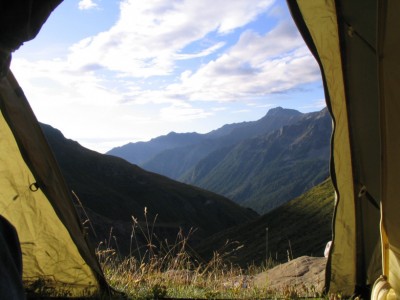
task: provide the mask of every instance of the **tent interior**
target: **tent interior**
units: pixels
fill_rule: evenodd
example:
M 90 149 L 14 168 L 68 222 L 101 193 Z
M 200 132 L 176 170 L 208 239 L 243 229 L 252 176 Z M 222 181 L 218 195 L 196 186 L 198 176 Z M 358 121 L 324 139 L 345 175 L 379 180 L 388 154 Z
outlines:
M 372 295 L 372 299 L 400 299 L 400 195 L 400 185 L 397 181 L 400 176 L 400 17 L 400 2 L 393 0 L 287 0 L 289 7 L 301 34 L 320 66 L 324 85 L 327 104 L 334 123 L 331 151 L 331 173 L 336 192 L 336 199 L 333 226 L 333 240 L 326 271 L 326 291 L 346 295 Z M 107 292 L 109 289 L 93 250 L 87 242 L 72 202 L 71 196 L 51 151 L 23 92 L 9 68 L 12 52 L 37 35 L 47 18 L 62 0 L 15 0 L 0 2 L 0 137 L 0 196 L 1 216 L 5 218 L 0 225 L 1 261 L 1 276 L 0 291 L 21 295 L 21 284 L 17 282 L 14 291 L 10 286 L 23 270 L 22 278 L 25 285 L 43 284 L 59 296 L 89 296 Z M 14 257 L 17 232 L 22 253 L 22 263 Z

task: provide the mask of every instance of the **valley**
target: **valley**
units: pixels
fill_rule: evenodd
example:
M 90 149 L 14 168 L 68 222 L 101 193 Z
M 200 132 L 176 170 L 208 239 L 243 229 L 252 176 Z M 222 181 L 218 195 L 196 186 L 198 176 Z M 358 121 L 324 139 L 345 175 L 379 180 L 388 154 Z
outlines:
M 138 233 L 136 242 L 144 246 L 148 241 L 146 234 L 154 235 L 154 244 L 175 240 L 177 234 L 190 235 L 190 245 L 202 257 L 209 257 L 215 250 L 224 246 L 226 241 L 236 241 L 232 245 L 243 245 L 235 254 L 233 262 L 243 265 L 253 262 L 261 263 L 266 258 L 265 231 L 269 227 L 269 245 L 268 256 L 275 261 L 286 261 L 289 247 L 291 256 L 312 255 L 321 256 L 326 243 L 330 238 L 333 207 L 333 189 L 328 178 L 331 126 L 331 121 L 327 110 L 304 114 L 291 109 L 276 108 L 271 110 L 261 120 L 226 125 L 207 134 L 187 133 L 171 133 L 147 142 L 131 143 L 102 154 L 86 149 L 74 141 L 66 139 L 61 132 L 46 124 L 41 125 L 69 186 L 73 192 L 77 208 L 84 220 L 92 241 L 118 249 L 123 256 L 131 252 L 133 229 Z M 137 226 L 147 227 L 147 232 L 137 231 Z M 131 163 L 134 158 L 138 164 Z

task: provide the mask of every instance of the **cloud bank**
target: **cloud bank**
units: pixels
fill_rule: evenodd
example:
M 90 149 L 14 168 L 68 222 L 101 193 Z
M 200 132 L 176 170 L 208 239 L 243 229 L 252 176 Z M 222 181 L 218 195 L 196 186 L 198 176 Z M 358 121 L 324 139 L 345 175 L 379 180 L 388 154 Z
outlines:
M 199 119 L 206 119 L 227 110 L 223 103 L 242 102 L 254 107 L 256 101 L 277 93 L 286 93 L 303 85 L 320 81 L 320 75 L 317 65 L 306 47 L 288 14 L 279 13 L 282 3 L 269 0 L 231 0 L 181 0 L 177 1 L 157 0 L 122 0 L 120 4 L 120 13 L 117 22 L 107 30 L 78 41 L 69 47 L 67 56 L 52 60 L 29 61 L 25 59 L 14 59 L 12 66 L 34 107 L 39 119 L 57 125 L 61 118 L 49 115 L 50 110 L 62 110 L 69 120 L 74 113 L 75 131 L 82 135 L 90 135 L 89 130 L 98 130 L 122 139 L 132 134 L 132 127 L 145 125 L 147 129 L 166 126 L 161 121 L 176 123 Z M 81 0 L 78 5 L 81 11 L 102 7 L 91 0 Z M 128 129 L 113 130 L 110 126 L 118 126 Z M 104 123 L 104 119 L 112 120 L 107 127 Z M 89 118 L 94 125 L 85 125 Z M 79 108 L 82 113 L 77 113 L 74 108 Z M 247 110 L 235 107 L 235 111 Z M 122 121 L 130 120 L 129 126 Z

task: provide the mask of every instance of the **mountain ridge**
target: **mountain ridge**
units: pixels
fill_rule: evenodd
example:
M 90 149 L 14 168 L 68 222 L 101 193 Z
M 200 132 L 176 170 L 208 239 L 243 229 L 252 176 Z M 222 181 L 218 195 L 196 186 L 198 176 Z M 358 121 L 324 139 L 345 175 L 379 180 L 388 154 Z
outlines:
M 265 213 L 278 206 L 300 195 L 313 186 L 323 181 L 329 175 L 330 137 L 332 128 L 330 116 L 326 108 L 319 112 L 304 114 L 301 120 L 296 123 L 284 126 L 268 134 L 258 136 L 245 140 L 231 148 L 219 153 L 218 161 L 211 155 L 199 162 L 192 172 L 187 174 L 183 181 L 222 194 L 244 206 L 250 207 L 261 213 Z M 203 177 L 197 178 L 193 173 L 200 173 Z
M 197 228 L 196 236 L 200 239 L 213 233 L 251 219 L 257 215 L 253 212 L 241 207 L 224 197 L 197 187 L 174 181 L 164 176 L 146 171 L 120 158 L 109 155 L 101 154 L 83 147 L 76 142 L 65 138 L 60 131 L 48 125 L 41 124 L 42 129 L 54 153 L 63 174 L 69 187 L 76 193 L 86 209 L 93 212 L 97 217 L 104 216 L 108 220 L 128 224 L 125 232 L 120 233 L 128 243 L 133 217 L 144 220 L 143 212 L 146 207 L 148 220 L 156 218 L 160 223 L 169 224 L 176 224 L 176 234 L 181 226 L 186 232 L 193 228 Z M 108 233 L 101 227 L 103 237 L 108 237 Z
M 161 150 L 146 162 L 141 165 L 144 169 L 190 184 L 195 185 L 225 196 L 244 206 L 253 208 L 260 213 L 265 213 L 304 192 L 321 181 L 328 176 L 330 144 L 330 137 L 332 129 L 332 123 L 327 108 L 317 112 L 305 113 L 292 109 L 277 107 L 268 111 L 265 116 L 256 121 L 228 124 L 210 132 L 199 136 L 190 143 L 185 145 L 177 144 L 165 150 Z
M 164 173 L 151 165 L 151 159 L 157 159 L 157 155 L 163 154 L 162 152 L 204 142 L 209 145 L 216 142 L 222 138 L 223 145 L 216 145 L 212 150 L 235 143 L 245 138 L 276 129 L 285 124 L 295 122 L 298 117 L 303 114 L 293 109 L 289 109 L 278 107 L 268 110 L 265 116 L 258 120 L 228 124 L 204 134 L 194 133 L 177 133 L 173 132 L 154 138 L 147 142 L 143 142 L 129 143 L 109 150 L 106 154 L 113 155 L 123 158 L 130 162 L 138 165 L 148 170 L 168 176 L 174 179 L 178 179 L 181 174 L 177 176 L 172 176 Z M 200 146 L 199 152 L 207 151 L 207 146 Z M 182 140 L 187 142 L 181 142 L 177 141 L 178 136 Z M 185 140 L 185 137 L 191 137 L 191 140 Z M 136 159 L 135 154 L 139 154 L 140 157 Z M 286 114 L 287 121 L 283 119 Z M 175 140 L 170 138 L 175 136 Z
M 144 163 L 151 158 L 161 151 L 167 150 L 179 146 L 183 146 L 188 145 L 202 139 L 204 135 L 197 133 L 193 132 L 189 133 L 181 133 L 171 132 L 166 135 L 161 136 L 154 138 L 147 142 L 141 142 L 131 143 L 111 149 L 106 154 L 115 156 L 123 158 L 129 162 L 135 164 L 139 165 Z

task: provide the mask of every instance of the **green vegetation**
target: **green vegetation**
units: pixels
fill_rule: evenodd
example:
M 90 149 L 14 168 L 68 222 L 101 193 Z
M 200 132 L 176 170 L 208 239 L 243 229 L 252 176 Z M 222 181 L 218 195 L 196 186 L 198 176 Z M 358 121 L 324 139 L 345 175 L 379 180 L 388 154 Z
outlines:
M 141 223 L 133 218 L 133 228 L 130 243 L 130 256 L 123 258 L 109 244 L 103 243 L 99 246 L 97 253 L 107 278 L 112 285 L 134 299 L 154 299 L 166 297 L 208 299 L 267 299 L 280 297 L 294 299 L 301 297 L 318 297 L 320 291 L 305 286 L 297 287 L 288 286 L 278 290 L 269 289 L 267 284 L 261 289 L 252 284 L 253 276 L 281 262 L 287 262 L 289 250 L 290 259 L 304 255 L 321 256 L 326 242 L 330 239 L 331 233 L 330 225 L 333 211 L 334 194 L 330 179 L 326 181 L 299 197 L 258 219 L 212 236 L 197 248 L 193 249 L 188 243 L 192 233 L 185 236 L 182 231 L 171 244 L 166 240 L 160 242 L 154 233 L 156 221 Z M 269 257 L 266 261 L 265 246 L 265 229 L 267 225 L 270 231 L 269 242 Z M 136 240 L 139 235 L 146 238 L 144 245 Z M 280 255 L 274 255 L 278 250 Z M 228 240 L 236 242 L 225 242 Z
M 290 257 L 297 257 L 305 255 L 312 256 L 322 256 L 327 242 L 332 239 L 332 231 L 331 227 L 332 221 L 334 202 L 334 189 L 329 178 L 322 183 L 297 198 L 266 214 L 252 221 L 215 234 L 202 242 L 195 250 L 204 257 L 208 258 L 212 257 L 214 247 L 222 247 L 226 240 L 235 241 L 244 246 L 236 252 L 232 262 L 237 263 L 243 267 L 253 263 L 259 264 L 266 260 L 266 256 L 273 258 L 277 262 L 287 262 L 288 258 L 288 252 Z M 266 253 L 266 228 L 268 228 L 268 256 Z
M 328 177 L 329 169 L 330 138 L 332 130 L 332 124 L 328 111 L 324 110 L 320 112 L 306 114 L 298 123 L 285 126 L 270 133 L 247 139 L 233 147 L 223 149 L 212 153 L 198 163 L 195 168 L 184 177 L 183 181 L 198 186 L 225 196 L 242 205 L 254 209 L 260 214 L 268 212 L 302 194 L 312 187 L 320 183 Z

